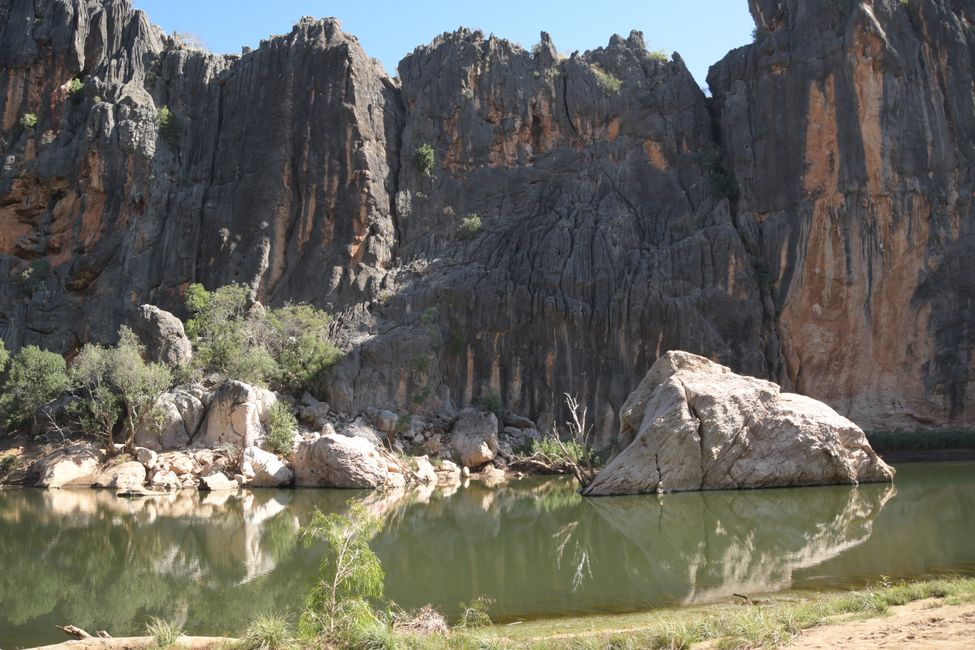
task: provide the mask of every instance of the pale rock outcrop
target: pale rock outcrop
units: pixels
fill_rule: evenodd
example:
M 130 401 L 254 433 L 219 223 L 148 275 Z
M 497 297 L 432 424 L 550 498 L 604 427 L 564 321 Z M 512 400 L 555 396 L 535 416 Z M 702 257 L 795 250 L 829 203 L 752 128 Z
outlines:
M 367 423 L 361 418 L 357 418 L 356 420 L 341 429 L 339 433 L 348 437 L 361 438 L 366 440 L 378 449 L 384 447 L 383 442 L 378 431 Z
M 237 490 L 239 486 L 236 481 L 229 479 L 226 475 L 221 472 L 217 472 L 201 478 L 199 484 L 199 489 L 207 491 L 230 491 Z
M 141 306 L 137 314 L 132 320 L 133 329 L 145 347 L 145 355 L 149 361 L 161 363 L 171 367 L 187 365 L 192 361 L 192 345 L 185 332 L 183 323 L 171 313 L 154 306 L 146 304 Z
M 35 486 L 53 489 L 72 486 L 89 486 L 93 484 L 98 470 L 104 459 L 104 453 L 92 444 L 86 443 L 81 443 L 59 449 L 37 460 L 32 466 L 29 474 L 35 478 L 34 482 Z
M 394 434 L 396 430 L 399 417 L 396 413 L 388 410 L 381 410 L 377 412 L 373 418 L 373 422 L 376 428 L 380 431 L 390 435 Z
M 240 474 L 254 487 L 278 487 L 290 484 L 294 478 L 294 473 L 274 454 L 263 450 L 252 445 L 244 450 L 240 466 Z
M 254 446 L 264 435 L 263 425 L 267 423 L 271 408 L 277 399 L 270 391 L 237 381 L 229 380 L 222 384 L 213 396 L 205 419 L 202 425 L 200 443 L 206 446 L 213 446 L 224 443 L 245 447 Z
M 147 422 L 136 431 L 135 444 L 155 451 L 162 451 L 187 447 L 199 429 L 207 410 L 200 398 L 187 390 L 180 389 L 170 393 L 165 393 L 160 397 L 159 408 L 161 416 L 159 422 Z
M 781 393 L 777 384 L 735 374 L 731 370 L 705 358 L 683 352 L 669 352 L 658 360 L 622 407 L 620 439 L 629 445 L 598 474 L 584 493 L 591 496 L 727 489 L 842 484 L 891 481 L 894 473 L 873 451 L 860 428 L 820 402 L 798 395 Z
M 452 485 L 460 482 L 462 478 L 462 470 L 456 463 L 444 459 L 436 470 L 439 484 Z
M 492 413 L 479 411 L 469 408 L 462 410 L 451 432 L 451 445 L 464 467 L 479 467 L 493 460 L 498 450 L 498 424 L 497 417 Z
M 136 459 L 139 462 L 148 470 L 154 469 L 158 459 L 158 455 L 155 451 L 142 447 L 138 447 L 134 449 L 135 453 Z
M 295 485 L 300 487 L 377 488 L 386 485 L 389 479 L 387 461 L 377 448 L 368 439 L 327 433 L 313 442 L 300 444 L 294 454 Z
M 94 486 L 102 488 L 132 489 L 142 487 L 146 480 L 146 467 L 139 461 L 129 461 L 103 469 L 95 479 Z
M 421 484 L 434 484 L 438 482 L 438 474 L 430 461 L 428 456 L 419 456 L 412 459 L 416 466 L 415 475 L 416 481 Z
M 155 471 L 149 481 L 149 486 L 155 489 L 170 490 L 178 490 L 181 486 L 180 482 L 175 472 L 168 470 L 163 471 Z

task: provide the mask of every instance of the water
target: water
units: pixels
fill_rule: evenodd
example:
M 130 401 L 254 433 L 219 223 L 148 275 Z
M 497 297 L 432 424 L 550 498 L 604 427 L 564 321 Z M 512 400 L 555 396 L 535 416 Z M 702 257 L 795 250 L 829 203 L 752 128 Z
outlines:
M 189 494 L 157 499 L 128 500 L 93 491 L 0 490 L 0 647 L 8 649 L 65 640 L 54 624 L 74 624 L 91 631 L 106 629 L 116 636 L 141 633 L 148 615 L 183 621 L 189 634 L 238 633 L 256 613 L 298 608 L 317 569 L 321 550 L 297 544 L 297 530 L 316 510 L 341 511 L 349 498 L 360 499 L 387 523 L 372 544 L 386 569 L 386 595 L 408 609 L 430 603 L 453 615 L 461 602 L 483 594 L 496 600 L 490 613 L 499 620 L 598 612 L 618 612 L 722 600 L 734 593 L 761 594 L 780 590 L 858 586 L 881 577 L 904 578 L 944 573 L 975 574 L 975 462 L 902 465 L 895 486 L 880 485 L 672 495 L 584 500 L 575 493 L 571 482 L 561 479 L 529 479 L 492 489 L 476 483 L 456 491 L 404 496 L 323 490 L 255 492 L 233 497 Z

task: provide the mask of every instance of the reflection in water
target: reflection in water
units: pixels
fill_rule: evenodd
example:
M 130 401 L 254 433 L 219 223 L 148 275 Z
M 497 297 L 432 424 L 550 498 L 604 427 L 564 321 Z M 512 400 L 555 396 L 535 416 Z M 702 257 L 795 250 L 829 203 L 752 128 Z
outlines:
M 454 616 L 459 603 L 480 594 L 496 599 L 491 614 L 501 619 L 600 611 L 618 611 L 723 599 L 733 592 L 754 594 L 793 587 L 858 584 L 881 574 L 903 577 L 946 571 L 975 573 L 975 549 L 970 543 L 975 526 L 969 513 L 975 511 L 974 463 L 941 465 L 936 472 L 922 466 L 903 467 L 896 485 L 686 494 L 582 500 L 568 480 L 526 480 L 491 489 L 476 483 L 450 491 L 366 493 L 342 491 L 258 491 L 236 495 L 181 494 L 141 500 L 118 499 L 106 492 L 0 490 L 0 636 L 5 648 L 61 641 L 53 626 L 68 623 L 121 635 L 140 632 L 148 615 L 178 620 L 193 634 L 237 632 L 257 613 L 300 607 L 322 552 L 297 543 L 299 529 L 316 510 L 341 512 L 349 498 L 359 499 L 386 523 L 372 543 L 386 570 L 386 595 L 408 609 L 429 603 Z

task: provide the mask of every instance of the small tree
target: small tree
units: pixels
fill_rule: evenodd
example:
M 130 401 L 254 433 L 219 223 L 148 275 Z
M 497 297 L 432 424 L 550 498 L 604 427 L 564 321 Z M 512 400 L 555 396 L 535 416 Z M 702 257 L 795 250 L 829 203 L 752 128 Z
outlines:
M 76 358 L 69 374 L 72 383 L 80 395 L 80 399 L 71 405 L 70 411 L 83 431 L 103 438 L 106 442 L 106 448 L 109 454 L 115 454 L 114 430 L 121 416 L 122 408 L 120 401 L 111 383 L 111 374 L 113 359 L 113 350 L 92 344 L 84 346 Z
M 8 350 L 6 349 L 4 341 L 0 338 L 0 378 L 6 369 L 10 356 Z
M 31 130 L 37 127 L 38 122 L 38 118 L 36 114 L 32 113 L 25 113 L 21 118 L 20 123 L 23 128 Z
M 120 330 L 120 341 L 115 351 L 110 376 L 123 408 L 126 432 L 125 451 L 131 453 L 137 431 L 146 426 L 158 417 L 159 401 L 162 395 L 169 387 L 172 379 L 170 371 L 165 365 L 157 363 L 144 363 L 143 358 L 143 349 L 137 336 L 128 328 L 123 326 Z
M 27 346 L 14 355 L 10 365 L 9 375 L 0 395 L 0 417 L 9 429 L 18 429 L 30 424 L 36 424 L 36 412 L 45 404 L 61 395 L 68 387 L 69 383 L 64 359 L 59 354 L 42 350 L 35 346 Z
M 106 448 L 109 454 L 115 454 L 114 429 L 121 418 L 123 423 L 125 451 L 132 452 L 137 431 L 153 424 L 159 415 L 159 399 L 170 386 L 172 378 L 170 370 L 162 364 L 146 363 L 143 359 L 143 349 L 136 335 L 124 325 L 119 332 L 119 344 L 113 348 L 90 345 L 84 347 L 72 367 L 71 378 L 75 387 L 81 394 L 80 400 L 72 406 L 72 411 L 85 431 L 98 435 L 107 441 Z
M 360 504 L 352 504 L 347 515 L 316 513 L 303 534 L 306 544 L 323 541 L 329 546 L 320 564 L 317 581 L 306 599 L 306 608 L 299 621 L 299 628 L 307 635 L 320 637 L 329 642 L 353 643 L 380 624 L 370 601 L 382 599 L 384 575 L 379 559 L 369 547 L 369 540 L 381 529 L 381 521 L 370 513 Z

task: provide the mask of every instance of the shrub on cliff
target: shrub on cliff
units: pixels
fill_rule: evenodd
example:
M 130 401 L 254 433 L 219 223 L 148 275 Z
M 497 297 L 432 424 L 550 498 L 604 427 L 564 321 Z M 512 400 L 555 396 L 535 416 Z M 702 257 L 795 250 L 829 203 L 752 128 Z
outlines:
M 0 338 L 0 378 L 6 369 L 10 356 L 8 350 L 6 349 L 4 341 Z
M 42 350 L 35 346 L 27 346 L 14 355 L 11 362 L 8 376 L 0 396 L 0 418 L 5 426 L 12 430 L 24 427 L 35 422 L 35 414 L 40 407 L 59 396 L 69 386 L 65 361 L 60 355 Z
M 430 176 L 434 167 L 435 159 L 434 151 L 431 145 L 427 144 L 423 144 L 416 148 L 414 155 L 414 162 L 419 173 L 423 176 Z
M 159 127 L 159 135 L 171 145 L 174 146 L 178 143 L 179 135 L 179 122 L 177 118 L 169 108 L 168 106 L 163 106 L 158 113 L 157 119 Z
M 20 123 L 23 128 L 28 129 L 33 129 L 37 126 L 38 122 L 38 118 L 36 114 L 32 113 L 25 113 L 21 118 Z
M 204 370 L 216 372 L 228 377 L 252 383 L 268 384 L 278 390 L 296 394 L 304 390 L 320 393 L 329 368 L 340 358 L 340 353 L 329 339 L 328 328 L 331 318 L 326 312 L 306 304 L 292 305 L 270 310 L 251 306 L 247 287 L 240 285 L 228 285 L 211 292 L 194 283 L 187 291 L 186 304 L 194 317 L 186 323 L 186 330 L 195 347 L 194 361 Z
M 114 347 L 105 347 L 89 344 L 83 348 L 72 366 L 70 376 L 73 384 L 80 394 L 80 398 L 71 408 L 83 430 L 104 437 L 109 454 L 115 454 L 114 428 L 121 419 L 126 451 L 131 453 L 137 431 L 154 423 L 159 417 L 159 402 L 162 395 L 170 386 L 172 379 L 171 371 L 164 364 L 146 363 L 143 359 L 143 349 L 136 335 L 124 325 L 119 332 L 119 343 Z

